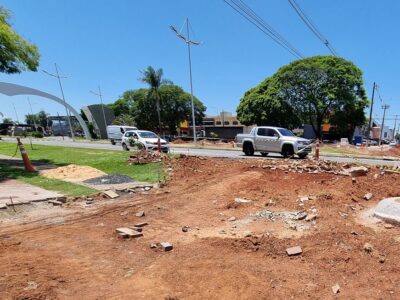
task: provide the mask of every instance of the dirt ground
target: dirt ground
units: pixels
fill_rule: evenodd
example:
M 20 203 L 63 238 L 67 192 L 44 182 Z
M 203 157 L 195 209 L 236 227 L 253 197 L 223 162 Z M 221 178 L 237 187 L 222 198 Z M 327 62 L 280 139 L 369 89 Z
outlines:
M 166 187 L 143 193 L 137 193 L 112 200 L 95 200 L 93 209 L 61 219 L 34 221 L 28 218 L 25 223 L 0 225 L 0 299 L 293 299 L 400 299 L 400 230 L 369 217 L 369 210 L 383 197 L 400 196 L 399 174 L 388 173 L 381 175 L 379 168 L 371 168 L 366 176 L 357 177 L 355 182 L 348 176 L 325 173 L 291 172 L 285 167 L 268 166 L 272 160 L 236 160 L 188 157 L 173 160 L 170 170 L 171 180 Z M 148 222 L 143 231 L 144 236 L 136 239 L 122 239 L 117 236 L 115 229 L 122 226 L 130 226 L 139 222 Z M 299 211 L 306 212 L 311 221 L 262 218 L 275 212 Z M 173 251 L 165 252 L 159 247 L 151 249 L 150 244 L 167 241 L 173 244 Z M 289 257 L 285 249 L 299 245 L 303 251 L 301 255 Z M 362 198 L 368 191 L 374 194 L 368 202 Z M 337 294 L 331 290 L 336 284 L 341 288 Z M 134 215 L 141 210 L 145 211 L 144 218 Z M 73 208 L 67 207 L 58 209 L 66 211 Z M 185 233 L 181 226 L 189 226 Z M 288 164 L 282 159 L 279 164 Z

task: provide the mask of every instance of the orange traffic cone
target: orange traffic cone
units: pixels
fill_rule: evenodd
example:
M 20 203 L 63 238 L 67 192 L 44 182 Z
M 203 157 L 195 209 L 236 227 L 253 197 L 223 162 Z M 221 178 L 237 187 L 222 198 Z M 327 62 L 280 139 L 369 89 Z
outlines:
M 20 150 L 22 158 L 24 163 L 25 171 L 30 172 L 36 172 L 36 171 L 30 160 L 24 147 L 24 146 L 20 140 L 21 139 L 17 137 L 17 144 Z

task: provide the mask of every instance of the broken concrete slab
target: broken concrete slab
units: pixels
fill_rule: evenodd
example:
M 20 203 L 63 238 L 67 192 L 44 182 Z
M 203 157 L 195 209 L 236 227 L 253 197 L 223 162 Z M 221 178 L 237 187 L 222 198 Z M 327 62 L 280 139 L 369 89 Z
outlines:
M 289 256 L 293 256 L 302 254 L 302 248 L 299 246 L 294 246 L 296 247 L 287 248 L 286 251 L 287 255 Z
M 10 197 L 12 197 L 14 205 L 18 205 L 29 204 L 32 202 L 46 201 L 50 199 L 55 199 L 58 197 L 63 197 L 63 195 L 57 192 L 51 191 L 46 190 L 26 183 L 23 183 L 13 179 L 8 179 L 1 182 L 1 186 L 0 205 L 5 204 L 11 204 Z
M 317 215 L 315 214 L 309 214 L 311 215 L 307 215 L 307 218 L 306 216 L 305 221 L 309 222 L 313 221 L 317 219 Z
M 368 193 L 364 195 L 363 198 L 368 201 L 369 200 L 373 197 L 373 194 L 372 193 Z
M 53 206 L 62 206 L 63 202 L 55 200 L 49 200 L 48 202 L 49 204 L 53 204 Z
M 390 223 L 396 225 L 400 225 L 400 197 L 393 197 L 391 198 L 387 198 L 380 201 L 375 209 L 374 214 L 374 216 L 388 223 Z
M 335 295 L 336 294 L 340 292 L 340 288 L 339 284 L 334 284 L 336 285 L 332 286 L 332 291 Z
M 5 204 L 0 204 L 0 209 L 7 209 L 7 205 Z
M 137 217 L 141 217 L 145 216 L 145 211 L 139 211 L 135 214 L 136 216 Z
M 353 177 L 366 176 L 368 172 L 368 168 L 363 166 L 356 166 L 345 170 L 344 173 Z
M 164 251 L 171 251 L 173 249 L 173 245 L 171 243 L 167 242 L 161 242 L 160 244 Z
M 130 228 L 124 227 L 120 227 L 122 228 L 117 228 L 116 231 L 119 235 L 125 238 L 133 238 L 142 237 L 143 235 L 143 233 L 136 231 Z
M 252 202 L 252 200 L 243 198 L 236 198 L 233 200 L 237 203 L 248 203 Z
M 108 198 L 113 199 L 120 197 L 118 196 L 120 195 L 115 192 L 111 190 L 107 190 L 103 192 L 105 196 L 106 195 Z
M 129 226 L 131 227 L 127 227 L 138 232 L 142 232 L 143 230 L 143 228 L 141 227 Z

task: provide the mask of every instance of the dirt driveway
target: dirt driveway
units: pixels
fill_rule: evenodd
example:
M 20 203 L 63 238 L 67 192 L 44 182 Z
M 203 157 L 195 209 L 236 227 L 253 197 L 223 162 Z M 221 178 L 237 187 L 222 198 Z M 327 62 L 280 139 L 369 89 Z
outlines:
M 324 172 L 292 172 L 285 167 L 267 166 L 271 161 L 187 158 L 173 160 L 170 183 L 164 188 L 144 194 L 135 194 L 106 206 L 101 205 L 90 214 L 75 217 L 63 223 L 45 224 L 38 222 L 0 227 L 0 291 L 2 299 L 288 299 L 400 299 L 400 230 L 368 218 L 368 210 L 381 198 L 400 195 L 399 174 L 380 175 L 380 169 L 370 169 L 367 176 L 357 177 L 353 183 L 351 177 Z M 143 231 L 143 237 L 132 239 L 120 239 L 115 232 L 116 227 L 132 225 L 139 222 L 148 222 Z M 165 253 L 160 247 L 151 248 L 150 243 L 171 242 L 175 249 Z M 293 246 L 302 246 L 302 255 L 289 257 L 284 250 Z M 368 191 L 374 194 L 368 202 L 362 198 Z M 134 215 L 140 210 L 146 211 L 144 218 Z M 336 295 L 332 290 L 334 285 L 341 287 Z M 184 232 L 181 226 L 188 226 L 188 231 Z

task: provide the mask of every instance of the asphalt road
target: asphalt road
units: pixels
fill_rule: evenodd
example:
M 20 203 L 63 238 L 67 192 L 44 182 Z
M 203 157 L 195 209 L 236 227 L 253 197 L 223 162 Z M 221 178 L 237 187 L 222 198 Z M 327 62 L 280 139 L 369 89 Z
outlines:
M 251 158 L 274 159 L 282 159 L 282 156 L 278 154 L 270 154 L 265 158 L 260 155 L 256 155 L 249 157 L 244 155 L 242 151 L 239 150 L 209 149 L 191 148 L 175 147 L 170 148 L 171 153 L 201 156 L 215 157 L 234 158 L 246 158 L 251 159 Z M 35 144 L 70 147 L 98 149 L 113 150 L 118 150 L 122 151 L 121 145 L 111 145 L 110 143 L 88 142 L 80 141 L 74 142 L 69 139 L 63 140 L 60 138 L 52 140 L 33 140 L 32 143 Z M 400 165 L 400 159 L 396 161 L 381 159 L 349 158 L 351 157 L 324 156 L 320 156 L 321 159 L 345 163 L 350 162 L 357 162 L 372 165 Z M 15 138 L 5 138 L 2 140 L 9 142 L 15 142 Z M 22 139 L 23 144 L 29 144 L 29 139 Z M 1 141 L 0 146 L 1 148 Z

